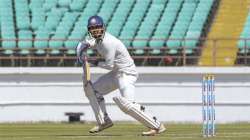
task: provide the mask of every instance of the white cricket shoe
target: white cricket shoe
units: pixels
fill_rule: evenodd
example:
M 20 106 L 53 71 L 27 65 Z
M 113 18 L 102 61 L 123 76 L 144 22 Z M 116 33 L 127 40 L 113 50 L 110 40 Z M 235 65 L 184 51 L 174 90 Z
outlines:
M 164 125 L 162 124 L 161 124 L 159 129 L 150 129 L 150 130 L 146 132 L 142 132 L 142 136 L 153 136 L 157 134 L 164 133 L 162 132 L 166 131 L 166 129 Z
M 113 122 L 109 119 L 107 120 L 106 121 L 104 124 L 95 126 L 91 129 L 90 128 L 89 133 L 97 133 L 103 130 L 113 126 Z

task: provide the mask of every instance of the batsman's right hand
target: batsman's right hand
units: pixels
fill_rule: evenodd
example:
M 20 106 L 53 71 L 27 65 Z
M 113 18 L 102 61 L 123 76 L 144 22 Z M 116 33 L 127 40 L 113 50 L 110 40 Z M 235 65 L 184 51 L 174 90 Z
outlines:
M 86 59 L 87 53 L 87 49 L 89 48 L 89 44 L 85 42 L 80 42 L 76 48 L 77 59 L 77 63 L 79 64 L 83 64 L 84 62 L 85 57 Z

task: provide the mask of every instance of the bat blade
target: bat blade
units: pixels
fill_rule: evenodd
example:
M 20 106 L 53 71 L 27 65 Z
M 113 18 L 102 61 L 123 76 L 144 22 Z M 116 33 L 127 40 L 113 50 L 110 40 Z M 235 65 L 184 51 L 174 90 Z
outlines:
M 87 58 L 85 55 L 83 68 L 84 70 L 84 79 L 87 83 L 88 82 L 91 80 L 90 73 L 90 66 L 88 62 Z
M 91 80 L 90 77 L 90 67 L 88 61 L 86 61 L 85 64 L 85 73 L 86 81 L 90 81 Z

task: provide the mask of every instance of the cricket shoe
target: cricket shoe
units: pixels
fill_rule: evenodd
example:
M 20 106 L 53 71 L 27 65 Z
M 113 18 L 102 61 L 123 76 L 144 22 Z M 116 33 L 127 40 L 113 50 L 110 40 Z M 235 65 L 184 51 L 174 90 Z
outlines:
M 104 124 L 98 125 L 89 130 L 89 133 L 97 133 L 103 130 L 113 126 L 113 122 L 109 119 L 107 120 L 106 120 Z
M 157 134 L 164 133 L 162 132 L 166 131 L 166 129 L 164 125 L 162 124 L 161 124 L 159 129 L 150 129 L 150 130 L 146 132 L 142 132 L 142 136 L 153 136 Z

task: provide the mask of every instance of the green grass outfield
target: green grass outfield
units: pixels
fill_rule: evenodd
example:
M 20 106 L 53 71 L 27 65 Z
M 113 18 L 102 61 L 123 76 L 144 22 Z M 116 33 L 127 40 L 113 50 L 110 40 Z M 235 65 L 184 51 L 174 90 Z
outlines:
M 197 140 L 204 139 L 201 135 L 201 125 L 195 124 L 166 124 L 167 128 L 166 132 L 160 135 L 148 137 L 142 136 L 140 134 L 145 128 L 138 124 L 128 123 L 116 123 L 113 127 L 106 130 L 97 134 L 89 134 L 88 131 L 94 124 L 82 124 L 78 123 L 74 124 L 68 124 L 64 123 L 60 124 L 46 123 L 40 124 L 0 124 L 0 140 L 183 140 L 187 139 L 192 140 Z M 229 124 L 217 125 L 217 132 L 216 137 L 208 139 L 212 140 L 250 140 L 250 124 L 245 123 L 240 123 L 238 124 Z

